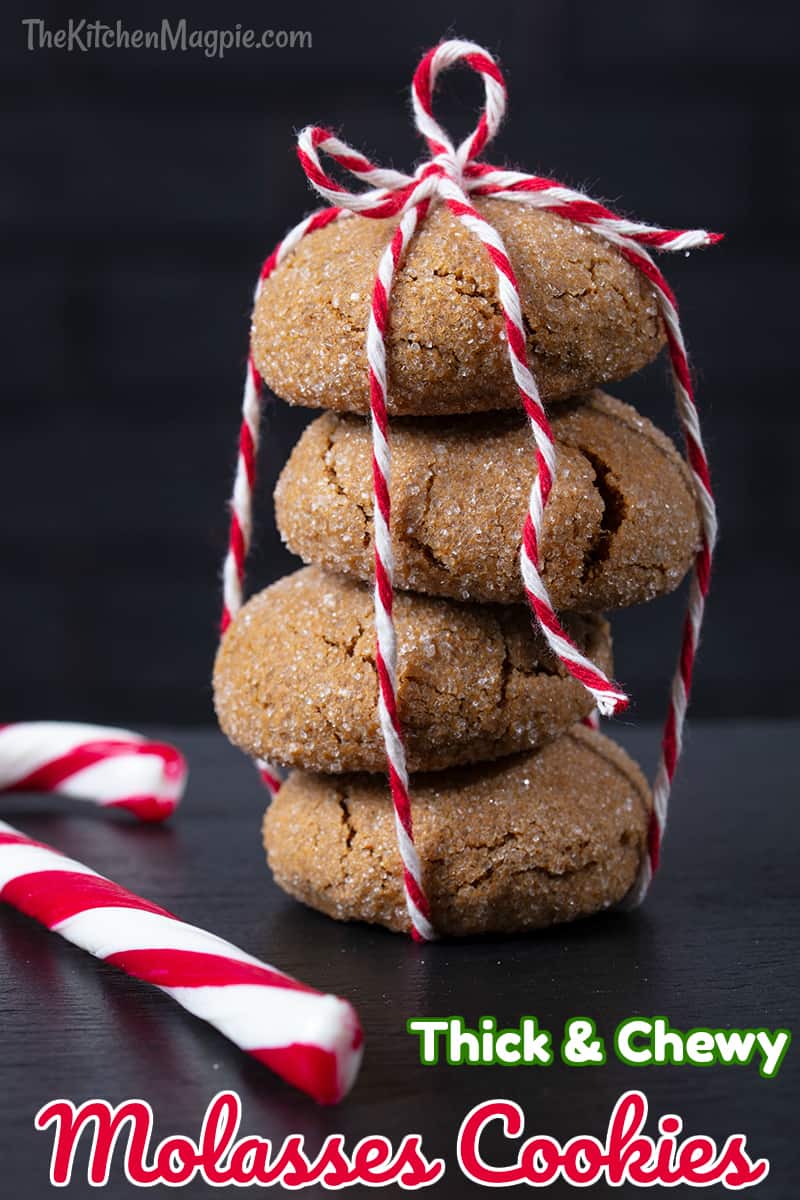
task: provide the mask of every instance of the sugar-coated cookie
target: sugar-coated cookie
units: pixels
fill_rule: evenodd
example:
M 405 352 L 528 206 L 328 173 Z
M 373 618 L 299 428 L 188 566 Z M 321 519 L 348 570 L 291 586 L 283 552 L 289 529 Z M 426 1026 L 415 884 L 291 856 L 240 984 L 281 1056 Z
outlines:
M 289 576 L 249 600 L 226 631 L 217 656 L 214 675 L 215 704 L 220 725 L 231 741 L 250 756 L 317 772 L 386 771 L 386 760 L 377 711 L 377 683 L 372 592 L 366 586 L 311 566 Z M 433 770 L 505 755 L 536 746 L 572 725 L 591 709 L 591 697 L 555 660 L 524 606 L 483 606 L 397 592 L 394 611 L 399 646 L 398 701 L 411 770 Z M 610 636 L 606 622 L 597 615 L 564 617 L 567 631 L 603 670 L 611 672 Z
M 577 726 L 539 750 L 487 764 L 413 778 L 411 791 L 414 833 L 435 928 L 444 935 L 521 932 L 585 916 L 622 900 L 634 881 L 645 846 L 651 797 L 639 767 L 606 737 Z M 264 842 L 275 881 L 292 896 L 337 919 L 374 922 L 399 931 L 409 930 L 391 801 L 386 780 L 364 775 L 334 777 L 294 772 L 272 802 L 264 821 Z
M 653 291 L 642 275 L 602 238 L 559 217 L 507 201 L 477 201 L 477 206 L 503 237 L 519 284 L 531 366 L 544 401 L 563 399 L 635 372 L 655 358 L 664 340 Z M 387 339 L 390 413 L 430 415 L 519 407 L 519 396 L 510 369 L 494 267 L 481 243 L 443 206 L 435 208 L 413 240 L 392 288 Z M 395 223 L 354 217 L 328 226 L 306 237 L 265 282 L 254 311 L 251 342 L 255 363 L 270 388 L 291 403 L 365 413 L 369 405 L 365 333 L 378 257 L 389 242 Z
M 558 476 L 546 510 L 542 546 L 545 580 L 554 606 L 586 612 L 632 605 L 674 590 L 690 566 L 700 531 L 688 469 L 670 440 L 631 407 L 598 391 L 583 400 L 559 404 L 552 411 L 552 428 L 558 444 Z M 461 599 L 519 604 L 524 598 L 519 566 L 520 537 L 536 466 L 532 435 L 523 418 L 496 413 L 422 421 L 396 420 L 392 426 L 392 533 L 395 556 L 395 582 L 402 588 Z M 371 447 L 369 428 L 363 418 L 327 413 L 310 424 L 291 454 L 275 493 L 277 524 L 289 548 L 303 559 L 366 580 L 373 572 Z

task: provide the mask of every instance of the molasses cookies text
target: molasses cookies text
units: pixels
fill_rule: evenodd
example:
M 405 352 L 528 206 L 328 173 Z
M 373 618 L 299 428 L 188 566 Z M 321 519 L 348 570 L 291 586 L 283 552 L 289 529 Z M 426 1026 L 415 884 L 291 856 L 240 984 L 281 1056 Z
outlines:
M 130 1099 L 114 1107 L 105 1100 L 89 1100 L 78 1106 L 65 1098 L 46 1103 L 35 1117 L 35 1129 L 54 1132 L 49 1175 L 52 1187 L 63 1187 L 83 1176 L 92 1187 L 104 1187 L 119 1173 L 138 1188 L 162 1184 L 176 1189 L 199 1179 L 211 1187 L 258 1186 L 292 1192 L 315 1184 L 332 1191 L 359 1185 L 378 1187 L 394 1184 L 405 1190 L 420 1190 L 438 1182 L 449 1168 L 445 1158 L 428 1156 L 420 1133 L 404 1133 L 395 1144 L 382 1133 L 367 1133 L 351 1145 L 342 1133 L 330 1133 L 319 1148 L 308 1148 L 303 1134 L 292 1133 L 278 1143 L 259 1135 L 240 1135 L 241 1101 L 236 1092 L 221 1092 L 211 1100 L 197 1137 L 172 1133 L 155 1143 L 153 1109 L 144 1099 Z M 769 1171 L 769 1160 L 751 1156 L 744 1133 L 730 1134 L 720 1147 L 713 1138 L 700 1134 L 684 1135 L 682 1118 L 669 1112 L 656 1119 L 657 1137 L 645 1133 L 649 1105 L 643 1093 L 631 1090 L 618 1097 L 603 1137 L 577 1133 L 563 1142 L 546 1132 L 528 1132 L 526 1115 L 514 1100 L 498 1098 L 475 1105 L 462 1120 L 455 1139 L 454 1158 L 464 1178 L 486 1187 L 547 1186 L 559 1180 L 580 1188 L 594 1183 L 706 1187 L 715 1183 L 736 1190 L 762 1183 Z M 499 1123 L 502 1135 L 501 1150 L 493 1145 L 490 1163 L 484 1143 L 486 1128 Z M 526 1036 L 539 1037 L 531 1028 Z

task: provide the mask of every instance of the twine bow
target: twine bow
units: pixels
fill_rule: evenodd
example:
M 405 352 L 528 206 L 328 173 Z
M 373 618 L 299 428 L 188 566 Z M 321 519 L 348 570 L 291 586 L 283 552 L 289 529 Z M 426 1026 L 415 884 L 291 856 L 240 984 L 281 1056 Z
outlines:
M 659 228 L 621 217 L 587 195 L 548 178 L 494 167 L 477 160 L 497 133 L 506 113 L 507 91 L 502 73 L 488 52 L 470 41 L 450 40 L 427 52 L 418 66 L 412 82 L 411 95 L 416 127 L 426 141 L 432 157 L 421 162 L 412 175 L 378 166 L 322 126 L 306 126 L 298 136 L 297 155 L 311 184 L 332 206 L 370 218 L 386 218 L 402 214 L 411 207 L 438 195 L 442 200 L 465 201 L 465 193 L 481 196 L 500 196 L 549 210 L 567 219 L 594 227 L 608 240 L 622 245 L 624 239 L 660 250 L 688 250 L 720 242 L 723 235 L 703 230 L 679 230 Z M 466 63 L 483 79 L 485 102 L 476 127 L 457 148 L 432 113 L 432 95 L 440 72 L 460 62 Z M 372 190 L 350 192 L 322 169 L 320 153 L 325 154 Z
M 316 126 L 307 126 L 298 137 L 298 155 L 311 184 L 330 203 L 372 218 L 394 216 L 437 195 L 444 199 L 463 199 L 463 192 L 473 190 L 480 168 L 476 160 L 497 132 L 505 114 L 507 94 L 503 77 L 493 60 L 477 46 L 468 42 L 450 41 L 428 52 L 418 67 L 412 85 L 412 100 L 417 128 L 427 142 L 432 158 L 420 163 L 413 175 L 378 167 L 327 130 Z M 476 128 L 456 148 L 446 132 L 433 116 L 431 107 L 433 88 L 440 72 L 459 61 L 464 61 L 483 77 L 485 105 Z M 359 180 L 369 185 L 373 190 L 359 193 L 349 192 L 324 172 L 319 159 L 319 152 L 327 154 Z
M 589 228 L 609 242 L 648 279 L 654 290 L 667 336 L 677 404 L 701 520 L 701 544 L 696 555 L 680 654 L 662 741 L 662 756 L 655 783 L 648 852 L 629 899 L 637 904 L 646 892 L 657 862 L 671 783 L 677 763 L 717 529 L 715 508 L 675 296 L 647 250 L 687 250 L 716 243 L 722 236 L 703 230 L 676 230 L 647 225 L 621 217 L 588 196 L 547 178 L 494 167 L 478 160 L 504 119 L 507 96 L 505 81 L 493 58 L 475 43 L 451 39 L 426 53 L 415 72 L 411 92 L 416 125 L 431 154 L 411 175 L 378 166 L 323 127 L 307 126 L 298 137 L 298 156 L 311 185 L 331 205 L 300 221 L 265 261 L 256 291 L 306 234 L 354 213 L 370 219 L 399 219 L 378 264 L 365 340 L 369 370 L 374 485 L 375 603 L 379 711 L 404 872 L 406 899 L 414 936 L 424 941 L 434 936 L 413 833 L 404 742 L 397 706 L 397 646 L 393 618 L 393 557 L 391 539 L 391 457 L 389 443 L 385 339 L 392 282 L 409 243 L 433 203 L 440 202 L 481 241 L 494 266 L 510 366 L 534 437 L 537 467 L 522 535 L 520 563 L 526 595 L 542 634 L 562 664 L 590 692 L 600 713 L 613 716 L 629 703 L 624 691 L 582 654 L 561 627 L 540 574 L 539 547 L 544 512 L 556 472 L 556 445 L 529 363 L 518 286 L 502 237 L 471 203 L 470 197 L 499 198 L 539 208 Z M 262 382 L 251 356 L 246 379 L 239 463 L 234 491 L 230 545 L 224 571 L 223 630 L 241 604 L 245 559 L 250 539 L 251 511 Z M 456 147 L 432 114 L 432 97 L 439 73 L 460 61 L 468 65 L 484 82 L 484 104 L 475 129 Z M 324 171 L 319 157 L 325 154 L 367 188 L 351 192 Z M 266 764 L 260 764 L 267 785 L 274 790 L 280 783 Z

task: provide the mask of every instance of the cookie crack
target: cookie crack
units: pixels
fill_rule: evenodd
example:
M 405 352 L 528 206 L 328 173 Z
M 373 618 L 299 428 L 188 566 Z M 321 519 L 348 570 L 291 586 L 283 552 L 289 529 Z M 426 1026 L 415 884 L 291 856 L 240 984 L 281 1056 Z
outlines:
M 350 810 L 345 794 L 341 791 L 337 791 L 336 798 L 341 814 L 341 822 L 346 831 L 345 844 L 345 848 L 349 850 L 356 832 L 355 827 L 352 822 Z
M 436 555 L 429 543 L 415 533 L 407 531 L 404 538 L 405 542 L 418 551 L 427 562 L 431 566 L 447 575 L 451 572 L 448 565 Z M 433 468 L 435 463 L 432 461 L 428 463 L 426 471 L 425 490 L 422 512 L 417 526 L 422 528 L 427 520 L 431 506 L 432 492 L 435 477 Z
M 422 557 L 426 560 L 428 564 L 446 575 L 449 575 L 449 569 L 446 563 L 436 556 L 430 545 L 413 533 L 407 533 L 404 540 L 412 547 L 417 550 Z
M 597 262 L 597 258 L 592 258 L 588 264 L 582 260 L 571 258 L 565 258 L 565 262 L 573 266 L 581 268 L 587 272 L 590 278 L 590 282 L 586 287 L 574 290 L 565 287 L 562 291 L 552 290 L 553 298 L 561 299 L 568 295 L 572 300 L 582 298 L 590 293 L 597 293 L 597 284 L 595 274 L 595 269 Z
M 628 293 L 611 279 L 604 276 L 602 280 L 598 280 L 598 268 L 603 265 L 609 265 L 607 260 L 593 255 L 587 263 L 582 260 L 572 259 L 565 260 L 575 266 L 583 268 L 588 273 L 591 282 L 588 286 L 576 291 L 566 289 L 560 293 L 555 293 L 559 298 L 568 295 L 574 299 L 582 298 L 591 293 L 597 295 L 604 286 L 621 300 L 626 311 L 636 325 L 640 324 L 641 313 L 632 302 Z
M 561 361 L 567 361 L 566 350 L 559 355 L 548 351 L 538 340 L 538 329 L 533 326 L 527 314 L 523 311 L 522 316 L 527 348 L 530 354 L 534 356 L 542 363 L 557 363 Z
M 421 351 L 428 351 L 438 353 L 442 358 L 450 356 L 456 368 L 462 367 L 462 361 L 454 348 L 450 346 L 445 347 L 431 341 L 423 341 L 410 334 L 399 337 L 397 340 L 404 342 L 408 345 L 415 346 Z
M 536 864 L 529 864 L 510 870 L 509 875 L 513 877 L 529 874 L 533 874 L 553 880 L 566 879 L 572 879 L 597 867 L 598 863 L 596 859 L 591 859 L 579 865 L 566 868 L 562 870 L 555 870 Z
M 499 707 L 504 708 L 507 702 L 507 693 L 513 669 L 510 656 L 510 651 L 507 639 L 503 633 L 503 659 L 500 671 L 500 684 Z
M 495 862 L 490 862 L 480 874 L 462 886 L 461 891 L 466 887 L 475 889 L 492 876 L 498 864 Z M 500 851 L 510 842 L 518 840 L 519 836 L 515 831 L 509 831 L 497 841 L 485 847 L 488 852 L 493 852 Z
M 611 279 L 605 278 L 602 283 L 607 287 L 621 300 L 626 311 L 633 321 L 635 325 L 639 324 L 638 315 L 627 293 L 613 282 Z M 596 257 L 592 257 L 587 268 L 592 281 L 592 285 L 591 290 L 596 294 L 599 290 L 600 286 L 598 283 L 596 272 L 600 262 Z
M 344 647 L 346 655 L 350 658 L 354 657 L 355 648 L 364 633 L 364 628 L 360 621 L 356 618 L 356 631 L 350 640 L 346 643 Z
M 501 677 L 502 699 L 505 700 L 508 686 L 514 673 L 528 679 L 542 676 L 553 677 L 561 675 L 562 671 L 558 664 L 548 650 L 543 646 L 543 652 L 536 660 L 534 667 L 530 671 L 512 661 L 508 634 L 501 620 L 497 620 L 497 626 L 499 635 L 503 642 L 504 658 L 501 669 Z M 538 637 L 537 629 L 532 623 L 532 632 Z M 530 620 L 533 624 L 533 615 Z
M 609 465 L 595 452 L 582 447 L 582 453 L 594 470 L 595 478 L 595 487 L 603 504 L 603 511 L 599 525 L 588 546 L 584 555 L 582 575 L 582 582 L 586 582 L 590 574 L 609 558 L 614 537 L 619 530 L 627 514 L 627 504 Z
M 533 326 L 527 314 L 523 311 L 522 316 L 523 324 L 526 340 L 531 346 L 532 352 L 536 354 L 540 357 L 547 357 L 546 353 L 538 345 L 536 340 L 538 332 Z
M 502 306 L 494 291 L 482 288 L 475 277 L 459 268 L 452 270 L 445 268 L 433 268 L 433 275 L 438 278 L 455 280 L 455 290 L 458 294 L 479 299 L 489 306 L 495 316 L 503 316 Z
M 459 718 L 463 716 L 468 704 L 468 699 L 459 691 L 453 691 L 438 686 L 427 676 L 423 676 L 406 666 L 402 674 L 401 683 L 406 684 L 414 684 L 423 691 L 440 698 L 455 701 L 457 705 Z M 406 729 L 413 729 L 424 733 L 428 727 L 427 719 L 420 724 L 415 722 L 413 712 L 403 715 L 403 724 Z
M 342 737 L 336 728 L 335 724 L 325 712 L 321 704 L 317 702 L 312 702 L 311 706 L 319 718 L 329 730 L 335 741 L 338 747 L 342 747 Z
M 696 503 L 688 466 L 685 459 L 673 442 L 666 434 L 649 423 L 638 423 L 635 418 L 639 414 L 635 414 L 632 421 L 625 412 L 615 411 L 614 405 L 622 403 L 598 389 L 588 395 L 588 402 L 594 411 L 599 413 L 606 419 L 619 426 L 627 432 L 633 432 L 644 440 L 663 457 L 668 464 L 678 471 L 682 482 L 691 500 Z M 581 452 L 586 453 L 584 447 L 580 445 Z
M 343 651 L 347 657 L 352 658 L 357 644 L 364 632 L 364 628 L 360 622 L 356 621 L 357 629 L 351 638 L 344 642 L 341 642 L 329 637 L 323 631 L 319 635 L 322 641 L 327 645 L 334 649 Z
M 546 879 L 557 880 L 573 879 L 598 867 L 597 858 L 591 858 L 583 862 L 557 870 L 540 864 L 528 862 L 513 868 L 506 867 L 505 873 L 509 879 L 527 875 Z M 475 890 L 493 876 L 496 870 L 503 866 L 502 862 L 492 861 L 476 875 L 459 886 L 458 895 Z M 505 845 L 512 841 L 526 841 L 525 835 L 512 831 L 491 845 L 478 847 L 492 853 L 502 850 Z M 439 866 L 452 861 L 451 857 L 440 856 L 426 859 L 426 866 Z
M 334 438 L 332 433 L 327 434 L 327 444 L 322 456 L 323 469 L 327 480 L 338 495 L 354 505 L 361 514 L 363 523 L 362 542 L 364 548 L 368 547 L 370 540 L 370 533 L 371 517 L 364 505 L 360 503 L 356 497 L 350 494 L 342 484 L 336 469 L 334 447 Z

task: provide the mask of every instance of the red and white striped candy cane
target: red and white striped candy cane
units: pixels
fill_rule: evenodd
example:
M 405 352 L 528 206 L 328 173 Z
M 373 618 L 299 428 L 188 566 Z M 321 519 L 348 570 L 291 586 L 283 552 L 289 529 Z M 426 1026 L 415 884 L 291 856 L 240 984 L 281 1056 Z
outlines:
M 366 335 L 372 422 L 376 570 L 375 599 L 380 714 L 406 886 L 406 898 L 414 935 L 424 941 L 434 934 L 414 844 L 403 738 L 397 711 L 396 678 L 396 639 L 392 615 L 392 552 L 390 534 L 391 459 L 388 433 L 385 340 L 392 281 L 409 241 L 432 202 L 441 201 L 481 241 L 495 268 L 510 364 L 534 438 L 537 468 L 523 531 L 520 565 L 526 594 L 542 634 L 564 667 L 586 687 L 602 715 L 612 715 L 627 705 L 625 693 L 580 652 L 561 627 L 541 577 L 538 552 L 544 511 L 556 470 L 554 439 L 528 360 L 518 287 L 502 237 L 469 201 L 470 195 L 500 198 L 539 207 L 591 229 L 614 244 L 653 284 L 667 333 L 679 415 L 684 431 L 703 531 L 702 544 L 696 559 L 682 646 L 662 742 L 662 762 L 654 787 L 655 798 L 648 857 L 630 899 L 638 904 L 650 884 L 666 819 L 668 796 L 678 759 L 716 532 L 715 509 L 675 298 L 645 247 L 676 252 L 713 244 L 721 236 L 704 230 L 670 230 L 627 220 L 590 198 L 549 179 L 508 171 L 476 161 L 504 118 L 507 94 L 503 76 L 489 53 L 474 43 L 452 40 L 426 53 L 412 79 L 412 101 L 417 125 L 432 154 L 412 175 L 382 169 L 322 127 L 306 127 L 298 137 L 298 157 L 314 189 L 333 206 L 312 214 L 292 230 L 264 264 L 258 286 L 309 231 L 353 213 L 372 219 L 398 215 L 401 219 L 378 265 Z M 231 541 L 225 566 L 223 630 L 241 604 L 244 566 L 249 539 L 261 381 L 251 359 L 248 366 L 240 454 L 232 507 Z M 438 73 L 461 60 L 482 76 L 486 101 L 476 128 L 457 148 L 432 115 L 432 97 Z M 326 153 L 369 189 L 351 193 L 323 170 L 319 154 Z M 279 786 L 281 780 L 268 771 L 268 787 Z
M 345 1095 L 355 1079 L 361 1059 L 363 1038 L 357 1015 L 347 1000 L 317 992 L 216 936 L 180 920 L 87 867 L 30 838 L 0 820 L 0 900 L 31 917 L 70 942 L 138 979 L 157 986 L 185 1009 L 211 1024 L 233 1043 L 321 1103 L 335 1103 Z
M 126 809 L 146 821 L 162 821 L 175 810 L 184 792 L 188 771 L 185 759 L 175 747 L 165 743 L 151 741 L 126 730 L 66 722 L 37 721 L 0 725 L 0 791 L 28 791 L 55 792 L 90 801 L 104 808 Z

